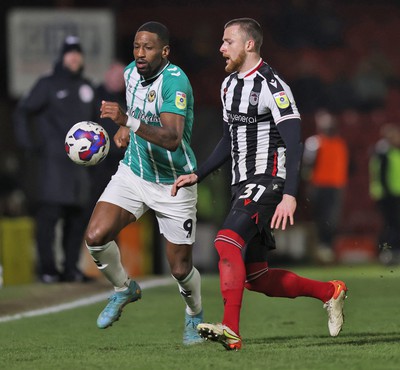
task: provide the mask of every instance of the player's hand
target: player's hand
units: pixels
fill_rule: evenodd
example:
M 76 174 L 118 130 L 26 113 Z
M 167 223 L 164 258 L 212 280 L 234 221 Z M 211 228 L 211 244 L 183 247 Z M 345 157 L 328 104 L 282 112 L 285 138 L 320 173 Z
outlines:
M 100 112 L 101 112 L 100 118 L 109 118 L 113 120 L 114 122 L 120 126 L 126 126 L 127 121 L 128 117 L 125 112 L 120 106 L 119 104 L 115 102 L 104 101 L 103 100 L 100 108 Z
M 118 130 L 116 134 L 114 136 L 114 142 L 118 148 L 125 148 L 128 146 L 130 138 L 130 129 L 127 127 L 123 127 L 121 126 Z
M 294 225 L 294 214 L 297 205 L 296 198 L 288 194 L 284 194 L 282 199 L 276 208 L 275 212 L 271 220 L 271 224 L 270 225 L 271 229 L 278 229 L 281 227 L 284 231 L 286 228 L 287 222 L 289 218 L 290 225 Z
M 171 189 L 171 196 L 176 196 L 177 193 L 180 188 L 183 187 L 191 186 L 197 183 L 198 181 L 198 177 L 196 174 L 192 173 L 193 174 L 182 175 L 177 178 L 174 183 Z

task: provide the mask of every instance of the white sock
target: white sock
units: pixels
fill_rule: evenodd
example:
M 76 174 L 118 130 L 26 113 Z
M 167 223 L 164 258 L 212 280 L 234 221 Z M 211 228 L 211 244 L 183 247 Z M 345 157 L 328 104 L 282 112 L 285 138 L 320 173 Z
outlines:
M 201 279 L 200 274 L 194 266 L 191 271 L 185 279 L 181 281 L 173 277 L 177 283 L 181 294 L 186 304 L 186 313 L 192 316 L 196 315 L 200 313 L 202 309 L 201 294 Z
M 127 274 L 122 265 L 121 260 L 120 252 L 118 247 L 114 240 L 102 246 L 88 246 L 86 242 L 85 242 L 88 249 L 92 257 L 98 268 L 107 279 L 113 284 L 116 291 L 123 291 L 127 289 L 129 285 L 130 280 Z

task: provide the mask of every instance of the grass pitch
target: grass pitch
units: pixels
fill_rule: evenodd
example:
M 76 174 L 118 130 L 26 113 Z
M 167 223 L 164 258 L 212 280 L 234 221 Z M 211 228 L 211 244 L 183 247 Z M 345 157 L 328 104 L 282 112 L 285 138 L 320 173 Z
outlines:
M 53 314 L 0 323 L 0 369 L 44 369 L 141 369 L 145 370 L 180 369 L 190 370 L 215 369 L 281 369 L 328 370 L 344 369 L 398 370 L 400 362 L 400 268 L 387 268 L 379 266 L 334 267 L 332 268 L 305 268 L 295 267 L 291 270 L 306 277 L 324 280 L 339 279 L 346 281 L 349 291 L 345 306 L 345 326 L 338 338 L 331 338 L 328 333 L 326 312 L 319 301 L 308 298 L 287 299 L 281 298 L 271 298 L 252 292 L 245 292 L 241 323 L 241 334 L 244 340 L 243 349 L 239 352 L 226 351 L 220 344 L 208 342 L 193 347 L 184 347 L 181 343 L 183 327 L 184 305 L 175 284 L 145 290 L 141 301 L 126 306 L 120 320 L 109 329 L 99 330 L 96 326 L 96 319 L 106 302 Z M 205 321 L 220 321 L 222 316 L 222 306 L 218 276 L 203 276 L 203 302 L 205 313 Z

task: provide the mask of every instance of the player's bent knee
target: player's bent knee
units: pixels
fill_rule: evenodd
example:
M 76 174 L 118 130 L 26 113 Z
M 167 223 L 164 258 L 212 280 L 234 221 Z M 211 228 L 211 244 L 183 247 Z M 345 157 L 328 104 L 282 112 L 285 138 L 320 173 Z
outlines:
M 188 276 L 192 269 L 192 266 L 173 266 L 175 267 L 171 267 L 171 273 L 174 278 L 179 281 L 181 281 L 185 279 Z
M 187 276 L 189 272 L 181 270 L 172 270 L 171 273 L 175 279 L 180 281 L 184 280 Z
M 85 235 L 85 241 L 88 246 L 101 246 L 109 242 L 109 241 L 107 237 L 104 232 L 103 232 L 98 228 L 88 228 Z

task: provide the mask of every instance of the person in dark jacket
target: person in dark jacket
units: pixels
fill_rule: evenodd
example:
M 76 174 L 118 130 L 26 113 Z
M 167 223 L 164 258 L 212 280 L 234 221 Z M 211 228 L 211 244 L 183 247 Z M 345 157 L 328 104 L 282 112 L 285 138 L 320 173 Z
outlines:
M 20 100 L 15 113 L 15 128 L 17 142 L 22 149 L 38 155 L 38 177 L 36 219 L 36 242 L 39 262 L 38 271 L 41 282 L 48 283 L 63 281 L 88 281 L 87 277 L 82 274 L 77 267 L 79 260 L 83 236 L 87 222 L 87 214 L 84 209 L 88 205 L 90 189 L 90 180 L 88 169 L 74 163 L 68 158 L 64 149 L 65 136 L 70 128 L 77 122 L 87 120 L 96 121 L 98 113 L 95 91 L 90 81 L 83 76 L 84 58 L 79 38 L 74 36 L 68 36 L 63 43 L 59 59 L 56 62 L 52 73 L 39 78 L 31 90 Z M 59 222 L 62 226 L 62 245 L 64 257 L 62 270 L 58 271 L 54 251 L 56 227 Z

